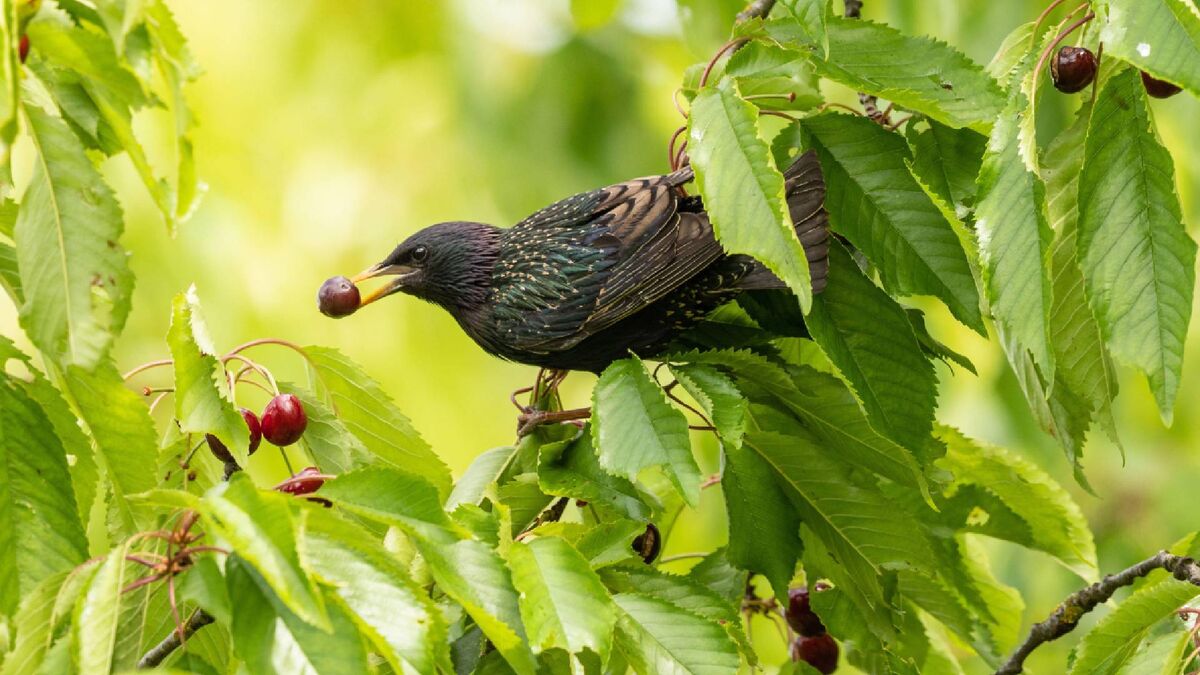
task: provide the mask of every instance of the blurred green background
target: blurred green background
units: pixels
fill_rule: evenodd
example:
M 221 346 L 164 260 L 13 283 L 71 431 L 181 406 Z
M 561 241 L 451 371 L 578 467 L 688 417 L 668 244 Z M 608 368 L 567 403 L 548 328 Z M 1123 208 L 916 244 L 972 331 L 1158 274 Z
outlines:
M 172 4 L 205 74 L 189 91 L 199 122 L 196 143 L 200 172 L 210 189 L 196 214 L 175 239 L 169 239 L 123 156 L 105 166 L 128 211 L 127 243 L 138 280 L 132 317 L 115 353 L 122 370 L 163 355 L 171 296 L 196 282 L 214 338 L 223 349 L 261 336 L 338 347 L 372 372 L 457 474 L 481 451 L 513 441 L 516 418 L 507 394 L 532 380 L 534 369 L 498 361 L 479 350 L 442 310 L 405 296 L 392 297 L 349 319 L 333 321 L 316 313 L 315 290 L 329 275 L 354 273 L 383 258 L 404 237 L 428 223 L 458 219 L 510 224 L 563 195 L 666 169 L 666 139 L 681 122 L 670 100 L 686 66 L 705 59 L 725 40 L 740 0 L 459 0 L 448 2 L 357 0 L 178 0 Z M 1104 436 L 1093 437 L 1083 461 L 1099 499 L 1079 490 L 1060 451 L 1033 423 L 999 348 L 954 323 L 945 310 L 929 305 L 934 335 L 973 358 L 980 376 L 941 368 L 941 419 L 981 439 L 1021 450 L 1075 493 L 1096 534 L 1102 569 L 1122 568 L 1198 527 L 1195 485 L 1200 484 L 1200 430 L 1194 417 L 1200 392 L 1200 343 L 1193 328 L 1174 427 L 1163 428 L 1144 382 L 1124 371 L 1116 411 L 1126 458 Z M 908 31 L 934 35 L 985 64 L 1008 31 L 1038 15 L 1044 2 L 1024 0 L 866 0 L 864 15 Z M 1153 104 L 1161 133 L 1175 158 L 1186 220 L 1194 233 L 1200 218 L 1200 165 L 1195 155 L 1200 103 L 1183 95 Z M 1047 558 L 993 545 L 996 573 L 1026 595 L 1028 618 L 1042 618 L 1079 581 Z M 667 553 L 712 548 L 724 535 L 720 496 L 708 490 L 700 513 L 682 520 Z M 1047 90 L 1039 110 L 1039 131 L 1047 137 L 1061 127 L 1077 100 Z M 298 358 L 267 346 L 258 355 L 284 378 L 303 377 Z M 574 374 L 563 388 L 567 405 L 586 405 L 592 379 Z M 1066 651 L 1057 645 L 1032 662 L 1042 672 L 1059 672 Z M 18 335 L 15 311 L 7 305 L 0 309 L 0 330 Z M 281 468 L 267 461 L 254 470 L 265 480 L 279 480 Z M 151 137 L 164 121 L 148 113 L 138 122 Z M 700 438 L 708 469 L 716 466 L 709 440 Z M 829 95 L 853 104 L 853 92 L 831 87 Z M 250 390 L 241 393 L 253 409 L 263 404 Z M 776 662 L 786 657 L 777 644 L 766 655 Z M 775 639 L 764 624 L 757 636 Z

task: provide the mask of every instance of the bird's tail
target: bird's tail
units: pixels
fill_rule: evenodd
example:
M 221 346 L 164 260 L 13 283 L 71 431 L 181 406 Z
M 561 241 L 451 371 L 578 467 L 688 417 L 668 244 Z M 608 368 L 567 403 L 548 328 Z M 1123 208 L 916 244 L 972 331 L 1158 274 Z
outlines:
M 811 150 L 800 155 L 783 173 L 785 180 L 785 194 L 791 218 L 797 235 L 806 253 L 814 293 L 820 293 L 826 286 L 828 270 L 829 230 L 828 215 L 824 205 L 826 187 L 816 153 Z M 755 290 L 781 288 L 786 286 L 772 273 L 761 265 L 740 281 L 738 286 L 746 290 Z

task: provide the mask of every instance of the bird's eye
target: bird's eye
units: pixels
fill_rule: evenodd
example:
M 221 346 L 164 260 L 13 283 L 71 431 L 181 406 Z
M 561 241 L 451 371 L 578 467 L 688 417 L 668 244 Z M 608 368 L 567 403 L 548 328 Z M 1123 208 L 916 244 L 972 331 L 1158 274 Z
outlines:
M 411 249 L 410 258 L 415 262 L 423 262 L 428 256 L 428 250 L 426 246 L 421 245 Z

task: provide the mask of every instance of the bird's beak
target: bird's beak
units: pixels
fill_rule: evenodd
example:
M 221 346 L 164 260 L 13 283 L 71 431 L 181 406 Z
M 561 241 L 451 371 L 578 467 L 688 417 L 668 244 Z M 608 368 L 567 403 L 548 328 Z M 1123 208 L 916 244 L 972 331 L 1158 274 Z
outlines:
M 407 280 L 417 272 L 417 268 L 405 265 L 380 263 L 365 270 L 352 278 L 352 282 L 356 284 L 367 279 L 384 276 L 393 277 L 389 282 L 362 298 L 359 305 L 360 308 L 403 289 Z

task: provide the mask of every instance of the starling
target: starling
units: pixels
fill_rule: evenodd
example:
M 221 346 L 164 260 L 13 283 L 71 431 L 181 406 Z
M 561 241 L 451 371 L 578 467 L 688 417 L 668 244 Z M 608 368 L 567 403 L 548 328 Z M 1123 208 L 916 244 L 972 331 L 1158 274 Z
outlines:
M 690 166 L 666 175 L 640 178 L 573 196 L 548 206 L 508 229 L 472 222 L 448 222 L 432 225 L 410 236 L 382 261 L 355 277 L 354 281 L 389 275 L 390 282 L 362 300 L 362 306 L 400 291 L 444 307 L 485 351 L 505 359 L 550 369 L 598 372 L 631 352 L 644 357 L 656 357 L 679 335 L 719 306 L 746 292 L 785 288 L 785 284 L 753 257 L 723 252 L 699 196 L 688 196 L 681 187 L 694 178 Z M 786 197 L 793 223 L 807 256 L 814 292 L 824 289 L 827 274 L 828 220 L 824 207 L 825 185 L 814 152 L 803 153 L 784 173 Z

